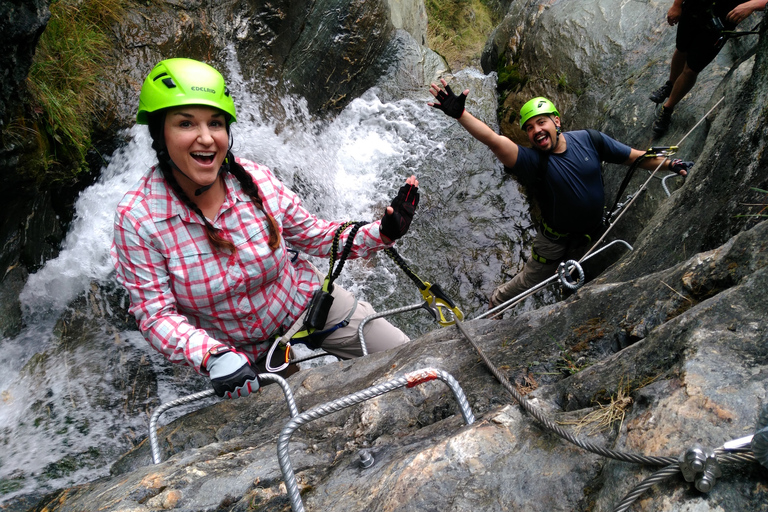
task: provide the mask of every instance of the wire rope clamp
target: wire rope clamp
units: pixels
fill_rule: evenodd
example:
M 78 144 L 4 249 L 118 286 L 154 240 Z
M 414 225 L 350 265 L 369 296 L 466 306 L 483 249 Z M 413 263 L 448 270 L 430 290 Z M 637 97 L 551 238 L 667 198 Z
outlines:
M 707 450 L 697 444 L 683 452 L 678 460 L 679 466 L 684 478 L 687 482 L 695 482 L 695 487 L 701 492 L 708 492 L 714 487 L 716 480 L 723 475 L 715 454 L 713 450 Z
M 557 272 L 559 278 L 562 284 L 567 288 L 572 290 L 576 290 L 583 286 L 585 279 L 585 275 L 582 267 L 576 260 L 568 260 L 563 262 L 558 265 Z M 573 269 L 577 270 L 578 278 L 575 282 L 570 274 Z

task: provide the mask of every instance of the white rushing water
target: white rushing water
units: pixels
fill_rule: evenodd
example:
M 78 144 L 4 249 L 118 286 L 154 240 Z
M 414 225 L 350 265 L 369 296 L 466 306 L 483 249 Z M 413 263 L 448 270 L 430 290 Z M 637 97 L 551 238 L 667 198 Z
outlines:
M 118 370 L 131 364 L 148 364 L 157 376 L 157 395 L 162 403 L 189 393 L 173 383 L 172 371 L 134 329 L 115 334 L 115 342 L 106 339 L 104 347 L 68 346 L 61 324 L 54 335 L 54 323 L 77 297 L 87 297 L 92 283 L 113 283 L 113 268 L 109 253 L 114 209 L 122 196 L 155 161 L 146 127 L 136 126 L 127 133 L 128 144 L 111 156 L 98 181 L 82 193 L 77 202 L 75 216 L 59 255 L 30 277 L 21 295 L 25 327 L 17 338 L 2 341 L 0 384 L 0 441 L 4 446 L 0 458 L 0 502 L 27 492 L 41 492 L 79 483 L 108 473 L 109 464 L 146 434 L 147 414 L 134 411 L 124 396 L 114 396 Z M 431 189 L 423 169 L 431 169 L 436 177 L 431 187 L 447 187 L 458 178 L 445 171 L 445 135 L 435 135 L 456 124 L 425 104 L 430 99 L 425 88 L 423 101 L 406 99 L 383 103 L 373 89 L 352 103 L 330 123 L 311 120 L 301 99 L 285 98 L 283 107 L 289 114 L 287 122 L 278 127 L 263 118 L 258 104 L 239 80 L 232 81 L 239 116 L 234 129 L 234 154 L 266 164 L 286 183 L 300 194 L 309 210 L 328 219 L 374 220 L 380 217 L 386 204 L 408 175 L 415 174 L 422 180 L 422 191 Z M 375 274 L 377 297 L 395 292 L 395 277 L 383 265 L 349 265 L 344 272 L 354 280 L 343 284 L 362 298 L 371 300 L 370 276 Z M 116 366 L 100 357 L 101 351 L 113 349 L 125 354 Z M 228 70 L 231 76 L 239 76 L 236 68 Z M 72 458 L 71 468 L 60 462 Z M 96 332 L 95 339 L 105 338 L 104 333 Z

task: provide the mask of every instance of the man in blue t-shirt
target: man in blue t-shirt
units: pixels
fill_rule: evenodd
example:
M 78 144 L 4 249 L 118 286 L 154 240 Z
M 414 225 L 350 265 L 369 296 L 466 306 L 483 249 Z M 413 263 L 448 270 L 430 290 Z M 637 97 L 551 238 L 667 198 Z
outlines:
M 520 294 L 553 275 L 560 261 L 576 256 L 568 253 L 578 245 L 583 247 L 584 236 L 601 230 L 605 202 L 600 161 L 630 165 L 646 153 L 614 140 L 601 132 L 582 130 L 565 133 L 561 131 L 560 114 L 550 100 L 540 97 L 532 99 L 520 109 L 520 125 L 525 131 L 533 149 L 522 147 L 492 129 L 465 110 L 464 105 L 469 89 L 458 96 L 453 93 L 445 81 L 441 79 L 442 86 L 431 85 L 430 92 L 440 103 L 428 103 L 456 119 L 471 135 L 491 149 L 507 170 L 522 179 L 532 192 L 540 207 L 542 220 L 532 247 L 532 256 L 526 263 L 522 272 L 495 290 L 490 300 L 490 307 L 494 307 Z M 663 168 L 684 176 L 694 163 L 655 157 L 642 159 L 638 165 L 647 169 Z

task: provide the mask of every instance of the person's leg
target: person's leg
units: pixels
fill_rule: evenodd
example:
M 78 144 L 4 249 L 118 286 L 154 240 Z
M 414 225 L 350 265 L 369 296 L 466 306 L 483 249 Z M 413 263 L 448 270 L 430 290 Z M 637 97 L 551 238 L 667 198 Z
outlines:
M 547 238 L 542 233 L 537 233 L 533 246 L 533 251 L 546 260 L 546 263 L 537 260 L 533 257 L 529 258 L 522 271 L 511 280 L 495 289 L 490 300 L 490 308 L 495 307 L 535 286 L 555 274 L 558 264 L 564 255 L 567 247 L 567 241 L 553 241 Z
M 683 71 L 686 61 L 687 53 L 676 48 L 671 59 L 669 79 L 664 84 L 654 91 L 653 91 L 649 97 L 650 100 L 657 104 L 662 103 L 670 96 L 675 83 Z
M 672 90 L 668 99 L 664 104 L 665 109 L 672 110 L 686 94 L 688 94 L 695 84 L 699 73 L 693 70 L 683 60 L 683 68 L 674 82 Z
M 373 307 L 367 302 L 359 301 L 351 317 L 347 326 L 337 329 L 322 341 L 321 348 L 331 354 L 343 359 L 362 356 L 362 349 L 358 334 L 358 329 L 363 319 L 376 313 Z M 368 353 L 380 352 L 406 343 L 411 340 L 400 330 L 382 317 L 366 322 L 363 332 Z M 355 304 L 355 299 L 351 293 L 335 284 L 333 293 L 334 301 L 330 311 L 326 328 L 337 324 L 348 317 L 350 311 Z
M 683 52 L 676 48 L 671 59 L 669 81 L 674 84 L 683 71 L 686 64 L 687 52 Z
M 653 125 L 652 130 L 656 135 L 661 136 L 667 132 L 671 124 L 672 116 L 675 106 L 688 94 L 695 84 L 698 76 L 698 71 L 696 71 L 686 62 L 681 73 L 675 81 L 669 96 L 659 113 L 656 120 Z

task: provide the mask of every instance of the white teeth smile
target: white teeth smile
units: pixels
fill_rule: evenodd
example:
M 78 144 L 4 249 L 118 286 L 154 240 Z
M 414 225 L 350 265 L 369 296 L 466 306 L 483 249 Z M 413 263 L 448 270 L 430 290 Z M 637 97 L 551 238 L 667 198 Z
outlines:
M 215 152 L 193 152 L 191 156 L 196 157 L 209 158 L 215 156 Z

